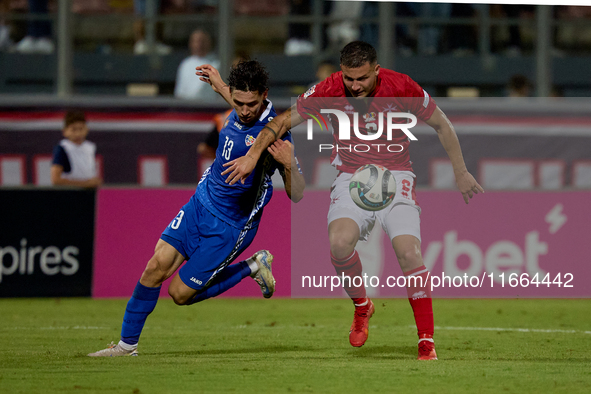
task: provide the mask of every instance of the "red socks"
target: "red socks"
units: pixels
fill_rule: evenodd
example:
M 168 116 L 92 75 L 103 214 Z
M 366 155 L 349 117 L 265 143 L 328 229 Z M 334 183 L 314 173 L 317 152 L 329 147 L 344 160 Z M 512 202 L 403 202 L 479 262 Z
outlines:
M 431 278 L 427 269 L 424 265 L 405 273 L 406 279 L 408 299 L 412 307 L 418 331 L 419 338 L 429 338 L 433 336 L 434 330 L 433 311 L 432 307 L 431 288 Z
M 350 277 L 350 280 L 346 278 L 343 283 L 343 287 L 356 305 L 362 304 L 366 302 L 366 290 L 363 283 L 362 272 L 362 265 L 357 251 L 355 251 L 350 256 L 343 260 L 338 260 L 331 254 L 331 260 L 337 274 L 340 276 Z
M 427 269 L 424 265 L 405 273 L 406 279 L 408 299 L 412 307 L 418 332 L 419 338 L 432 338 L 434 331 L 434 325 L 431 292 L 431 278 Z M 350 277 L 351 280 L 346 279 L 343 284 L 343 287 L 356 306 L 362 306 L 367 302 L 366 293 L 362 278 L 362 265 L 357 251 L 354 251 L 350 256 L 345 259 L 341 260 L 336 259 L 331 252 L 331 260 L 337 274 L 340 276 Z

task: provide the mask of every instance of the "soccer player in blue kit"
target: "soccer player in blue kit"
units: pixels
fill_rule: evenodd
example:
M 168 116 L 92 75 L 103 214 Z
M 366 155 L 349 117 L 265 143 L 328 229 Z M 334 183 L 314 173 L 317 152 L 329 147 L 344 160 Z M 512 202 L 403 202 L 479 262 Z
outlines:
M 163 232 L 155 247 L 155 253 L 149 261 L 127 305 L 122 324 L 121 340 L 105 349 L 87 355 L 93 357 L 135 356 L 140 335 L 147 317 L 156 306 L 162 283 L 180 269 L 167 290 L 177 305 L 190 305 L 221 294 L 249 276 L 258 283 L 265 298 L 270 298 L 276 288 L 271 268 L 273 257 L 267 250 L 259 251 L 250 258 L 235 264 L 230 263 L 247 248 L 255 237 L 264 207 L 271 198 L 273 190 L 271 176 L 278 168 L 284 180 L 286 192 L 292 201 L 297 202 L 302 198 L 305 183 L 293 152 L 291 134 L 277 141 L 259 161 L 255 170 L 245 182 L 229 185 L 222 176 L 224 164 L 246 154 L 261 130 L 276 114 L 272 104 L 267 98 L 268 88 L 268 74 L 262 65 L 256 61 L 244 61 L 232 68 L 225 91 L 220 93 L 209 80 L 215 90 L 231 102 L 234 109 L 227 119 L 220 135 L 214 163 L 202 176 L 195 193 Z M 220 76 L 215 69 L 211 68 L 212 78 Z

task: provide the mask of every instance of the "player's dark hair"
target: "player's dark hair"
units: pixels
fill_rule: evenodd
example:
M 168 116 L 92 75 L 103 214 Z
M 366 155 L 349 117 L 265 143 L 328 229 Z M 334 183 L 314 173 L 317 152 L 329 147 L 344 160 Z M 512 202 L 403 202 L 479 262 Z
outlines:
M 241 61 L 231 68 L 230 74 L 228 80 L 228 84 L 232 90 L 239 90 L 247 92 L 251 91 L 252 92 L 256 91 L 261 94 L 268 90 L 268 73 L 262 64 L 255 60 L 248 60 L 246 61 Z
M 82 122 L 86 123 L 86 119 L 85 114 L 83 111 L 77 110 L 70 110 L 65 114 L 64 121 L 64 128 L 66 128 L 72 124 L 78 122 Z
M 377 63 L 377 53 L 374 47 L 368 43 L 361 41 L 353 41 L 345 46 L 340 53 L 340 65 L 350 68 L 358 68 L 369 62 L 370 66 Z

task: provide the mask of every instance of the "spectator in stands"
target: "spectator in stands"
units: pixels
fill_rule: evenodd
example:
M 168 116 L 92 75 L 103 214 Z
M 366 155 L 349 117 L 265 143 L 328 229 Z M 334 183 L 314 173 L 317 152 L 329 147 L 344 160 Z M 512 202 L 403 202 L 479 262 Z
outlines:
M 435 55 L 440 52 L 440 39 L 442 34 L 443 26 L 438 24 L 425 24 L 420 26 L 418 37 L 417 48 L 419 55 Z M 442 18 L 449 18 L 452 10 L 452 3 L 419 3 L 419 17 Z
M 176 82 L 174 93 L 175 97 L 187 99 L 197 99 L 203 101 L 218 101 L 217 94 L 210 88 L 208 84 L 201 82 L 195 75 L 195 68 L 204 64 L 209 64 L 218 69 L 220 65 L 218 58 L 210 52 L 212 45 L 210 35 L 202 29 L 197 29 L 191 33 L 188 44 L 191 55 L 183 60 L 179 66 L 177 73 Z
M 520 25 L 511 25 L 509 28 L 509 40 L 505 49 L 505 54 L 508 56 L 520 56 L 524 48 L 523 42 L 520 29 L 521 29 Z M 535 6 L 531 5 L 504 4 L 502 8 L 506 17 L 510 18 L 529 19 L 533 18 Z
M 64 137 L 54 149 L 51 170 L 51 181 L 54 186 L 72 186 L 92 188 L 96 188 L 102 184 L 102 179 L 97 176 L 96 161 L 95 155 L 96 151 L 96 145 L 86 139 L 88 132 L 85 114 L 81 111 L 70 111 L 66 113 L 64 120 L 64 127 L 62 132 Z
M 527 77 L 521 74 L 514 74 L 510 79 L 508 83 L 507 90 L 508 90 L 507 95 L 509 97 L 529 97 L 530 93 L 531 85 Z
M 340 2 L 333 2 L 330 12 L 330 17 L 336 20 L 328 26 L 327 31 L 329 42 L 329 49 L 335 50 L 341 48 L 348 43 L 359 39 L 360 33 L 360 28 L 357 19 L 362 16 L 364 9 L 364 2 Z
M 588 51 L 591 45 L 591 25 L 579 23 L 586 19 L 588 23 L 591 19 L 591 7 L 587 6 L 554 6 L 555 17 L 563 22 L 568 21 L 573 23 L 559 25 L 556 29 L 556 44 L 560 46 L 560 50 L 554 49 L 553 55 L 565 55 L 561 50 L 573 51 L 573 54 L 583 51 Z
M 454 56 L 466 56 L 473 55 L 477 48 L 477 27 L 473 25 L 450 25 L 448 28 L 448 42 L 441 46 L 445 47 L 448 46 Z M 476 10 L 473 4 L 453 3 L 451 8 L 451 12 L 450 16 L 453 18 L 472 18 L 477 15 Z
M 290 23 L 288 26 L 288 32 L 289 38 L 284 47 L 284 54 L 288 56 L 311 55 L 315 49 L 311 34 L 312 28 L 310 23 Z M 313 11 L 313 4 L 312 0 L 289 0 L 290 5 L 289 14 L 292 15 L 311 16 Z M 333 8 L 335 2 L 325 1 L 322 4 L 322 15 L 327 17 Z M 328 40 L 325 25 L 322 28 L 322 48 L 317 48 L 320 50 L 325 48 Z
M 34 20 L 27 23 L 27 34 L 15 47 L 16 51 L 24 54 L 37 53 L 48 54 L 53 53 L 55 47 L 51 37 L 51 25 L 50 21 L 42 20 Z M 48 0 L 28 0 L 29 10 L 30 14 L 44 15 L 48 15 Z
M 135 13 L 138 18 L 134 24 L 134 33 L 135 37 L 134 54 L 139 55 L 147 54 L 150 50 L 145 39 L 145 18 L 147 14 L 147 0 L 134 0 L 134 9 Z M 173 48 L 158 41 L 154 45 L 154 50 L 157 55 L 169 55 L 172 51 Z M 160 0 L 154 0 L 156 11 L 153 13 L 155 14 L 160 10 L 161 2 Z M 157 27 L 161 28 L 161 24 L 157 24 Z
M 410 25 L 406 23 L 396 23 L 394 28 L 396 40 L 395 45 L 397 53 L 405 57 L 411 56 L 417 44 L 417 40 L 414 36 Z M 379 23 L 362 23 L 360 26 L 360 40 L 366 42 L 375 47 L 379 46 Z M 421 5 L 420 3 L 406 2 L 397 2 L 395 6 L 395 17 L 409 18 L 418 16 Z M 378 18 L 380 14 L 380 6 L 379 2 L 364 2 L 362 13 L 362 18 Z
M 314 53 L 314 47 L 311 41 L 311 29 L 310 24 L 302 23 L 290 23 L 288 26 L 288 30 L 289 38 L 285 45 L 284 51 L 286 56 L 308 55 Z M 290 0 L 290 15 L 311 15 L 311 0 Z

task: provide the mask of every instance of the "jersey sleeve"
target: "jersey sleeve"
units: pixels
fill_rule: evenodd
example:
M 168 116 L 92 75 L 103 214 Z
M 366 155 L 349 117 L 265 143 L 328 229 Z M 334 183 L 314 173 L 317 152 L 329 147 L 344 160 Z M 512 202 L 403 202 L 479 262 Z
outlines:
M 314 114 L 319 112 L 321 108 L 324 108 L 324 99 L 327 95 L 328 88 L 330 83 L 329 78 L 312 86 L 304 93 L 297 98 L 297 110 L 299 115 L 306 120 L 312 118 L 311 114 Z
M 65 173 L 69 173 L 71 170 L 70 162 L 64 148 L 60 145 L 56 145 L 53 151 L 53 155 L 52 164 L 58 165 L 62 166 Z
M 424 121 L 428 120 L 432 115 L 436 108 L 436 103 L 428 93 L 417 83 L 409 77 L 405 75 L 405 96 L 410 98 L 407 104 L 408 108 L 405 108 L 408 110 L 418 118 Z

